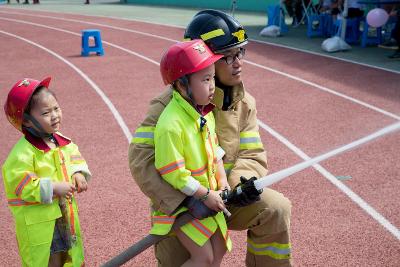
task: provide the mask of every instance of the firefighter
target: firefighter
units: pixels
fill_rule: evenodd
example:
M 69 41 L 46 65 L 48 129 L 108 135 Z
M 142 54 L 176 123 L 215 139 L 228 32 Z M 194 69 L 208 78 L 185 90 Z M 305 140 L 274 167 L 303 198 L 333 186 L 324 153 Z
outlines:
M 202 39 L 214 53 L 224 55 L 215 64 L 216 76 L 215 80 L 216 85 L 214 98 L 212 102 L 216 106 L 213 111 L 216 123 L 216 131 L 220 145 L 225 152 L 223 160 L 229 183 L 232 188 L 241 185 L 246 189 L 232 202 L 236 203 L 227 207 L 232 214 L 227 220 L 228 230 L 247 231 L 247 245 L 246 266 L 291 266 L 290 256 L 291 250 L 289 231 L 290 224 L 291 204 L 289 200 L 280 193 L 268 188 L 261 192 L 256 190 L 254 186 L 254 180 L 267 174 L 267 164 L 266 153 L 260 138 L 257 122 L 255 99 L 245 90 L 242 80 L 241 73 L 245 51 L 245 46 L 248 42 L 247 34 L 241 24 L 231 16 L 217 10 L 204 10 L 197 13 L 186 28 L 185 39 Z M 144 120 L 137 129 L 129 147 L 129 164 L 132 175 L 141 189 L 152 201 L 153 208 L 160 210 L 167 214 L 171 214 L 182 205 L 190 206 L 189 211 L 200 210 L 203 211 L 192 216 L 205 217 L 209 214 L 201 206 L 201 202 L 191 201 L 187 204 L 187 196 L 178 192 L 162 180 L 154 165 L 154 129 L 161 112 L 171 99 L 171 90 L 170 88 L 151 101 L 149 110 Z M 177 239 L 172 236 L 156 244 L 155 253 L 160 267 L 181 266 L 189 256 Z
M 67 266 L 78 267 L 84 265 L 83 247 L 80 229 L 77 204 L 74 195 L 74 191 L 82 192 L 87 190 L 87 182 L 91 176 L 90 172 L 76 145 L 58 132 L 61 124 L 62 113 L 54 94 L 48 88 L 51 79 L 47 78 L 41 81 L 27 78 L 19 81 L 13 86 L 8 95 L 4 108 L 8 120 L 16 129 L 23 133 L 23 136 L 12 149 L 2 168 L 2 173 L 8 205 L 15 220 L 15 229 L 22 266 Z

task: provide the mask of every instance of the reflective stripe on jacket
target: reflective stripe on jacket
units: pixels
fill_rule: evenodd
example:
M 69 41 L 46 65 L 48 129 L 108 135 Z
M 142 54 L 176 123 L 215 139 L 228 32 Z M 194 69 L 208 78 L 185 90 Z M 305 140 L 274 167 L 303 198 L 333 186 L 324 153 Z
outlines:
M 41 179 L 49 179 L 52 181 L 67 181 L 71 182 L 71 175 L 76 172 L 81 171 L 89 179 L 90 173 L 86 163 L 75 144 L 71 142 L 66 145 L 51 149 L 46 152 L 37 148 L 30 143 L 24 137 L 19 140 L 10 153 L 2 168 L 2 172 L 6 195 L 10 209 L 15 219 L 17 239 L 23 266 L 47 266 L 50 254 L 50 248 L 53 236 L 54 227 L 56 219 L 62 216 L 62 212 L 59 206 L 59 199 L 54 197 L 52 202 L 47 204 L 42 203 L 41 190 L 40 183 Z M 71 201 L 66 201 L 66 210 L 69 230 L 74 240 L 73 246 L 69 252 L 73 262 L 67 266 L 80 266 L 84 263 L 83 246 L 82 242 L 79 222 L 77 205 L 74 196 Z

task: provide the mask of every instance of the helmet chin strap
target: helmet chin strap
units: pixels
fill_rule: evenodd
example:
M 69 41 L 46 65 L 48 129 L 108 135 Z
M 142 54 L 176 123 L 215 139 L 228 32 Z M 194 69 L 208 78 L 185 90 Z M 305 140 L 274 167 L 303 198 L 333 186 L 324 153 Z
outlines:
M 181 76 L 180 80 L 186 89 L 186 93 L 188 97 L 190 102 L 194 107 L 197 111 L 201 113 L 198 108 L 198 106 L 195 101 L 193 97 L 192 91 L 189 85 L 189 82 L 187 77 L 186 75 L 182 77 Z
M 31 121 L 38 130 L 32 127 L 24 127 L 28 132 L 37 137 L 44 138 L 50 138 L 50 140 L 53 136 L 53 134 L 50 134 L 44 131 L 43 127 L 40 124 L 34 117 L 30 115 L 25 113 L 24 115 L 24 119 Z
M 207 121 L 206 120 L 203 116 L 202 110 L 201 109 L 205 106 L 199 105 L 198 106 L 193 98 L 192 91 L 189 85 L 189 82 L 187 76 L 185 75 L 179 79 L 185 87 L 186 89 L 186 93 L 192 105 L 200 115 L 200 131 L 202 131 L 204 126 L 205 125 Z

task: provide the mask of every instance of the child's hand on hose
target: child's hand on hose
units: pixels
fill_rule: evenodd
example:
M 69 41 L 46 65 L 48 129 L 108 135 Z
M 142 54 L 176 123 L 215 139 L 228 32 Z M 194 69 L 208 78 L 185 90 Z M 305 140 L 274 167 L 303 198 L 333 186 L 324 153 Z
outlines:
M 88 190 L 88 185 L 86 179 L 82 173 L 78 172 L 76 174 L 75 172 L 72 176 L 73 183 L 78 193 L 80 193 Z
M 218 191 L 210 190 L 210 191 L 207 198 L 204 200 L 204 204 L 211 209 L 217 211 L 223 211 L 225 208 L 225 206 L 221 197 Z
M 75 189 L 74 185 L 71 184 L 67 182 L 53 182 L 53 193 L 58 196 L 62 197 L 66 197 L 67 199 L 71 198 Z

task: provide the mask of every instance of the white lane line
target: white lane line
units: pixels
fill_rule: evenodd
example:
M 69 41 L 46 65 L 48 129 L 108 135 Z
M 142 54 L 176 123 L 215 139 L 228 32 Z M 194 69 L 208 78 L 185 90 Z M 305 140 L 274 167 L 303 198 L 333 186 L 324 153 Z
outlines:
M 40 27 L 57 31 L 61 32 L 66 33 L 80 37 L 81 37 L 81 34 L 66 30 L 45 25 L 36 23 L 19 20 L 15 19 L 5 18 L 0 17 L 0 20 L 4 20 L 14 22 Z M 159 65 L 159 63 L 147 57 L 133 51 L 103 40 L 101 42 L 110 46 L 124 51 L 137 57 L 141 58 L 154 64 Z
M 338 92 L 334 90 L 315 83 L 290 74 L 285 72 L 280 71 L 276 69 L 264 66 L 248 60 L 243 60 L 247 63 L 254 66 L 283 76 L 290 79 L 303 83 L 307 85 L 318 89 L 324 92 L 329 93 L 347 100 L 354 103 L 358 104 L 367 108 L 395 119 L 400 121 L 400 116 L 362 101 Z M 12 14 L 30 16 L 35 17 L 48 18 L 58 20 L 62 20 L 71 22 L 82 23 L 115 29 L 128 32 L 132 32 L 138 34 L 144 35 L 149 37 L 161 39 L 173 42 L 179 41 L 171 39 L 161 36 L 133 30 L 119 27 L 110 26 L 110 25 L 91 22 L 73 19 L 60 18 L 51 16 L 43 15 L 38 15 L 28 14 L 16 12 L 0 12 L 1 13 Z
M 326 178 L 330 181 L 336 186 L 343 192 L 344 192 L 342 188 L 347 188 L 346 191 L 349 194 L 346 194 L 362 208 L 365 206 L 367 206 L 371 208 L 365 211 L 369 214 L 382 225 L 390 232 L 392 233 L 392 229 L 390 227 L 388 228 L 384 225 L 392 225 L 391 223 L 386 220 L 383 216 L 378 213 L 364 201 L 355 193 L 341 182 L 336 179 L 331 173 L 324 168 L 318 164 L 312 166 L 317 170 Z M 307 160 L 312 159 L 307 155 L 301 150 L 291 143 L 284 137 L 268 126 L 264 123 L 258 119 L 258 124 L 265 130 L 284 144 L 290 149 L 302 158 L 302 159 Z M 129 135 L 128 142 L 131 140 L 131 133 L 127 129 Z M 360 200 L 366 204 L 361 207 L 359 204 Z M 153 61 L 152 59 L 148 61 L 158 65 L 160 64 Z M 56 28 L 51 27 L 43 25 L 45 28 L 56 29 Z M 126 125 L 121 118 L 123 125 L 128 129 Z M 381 223 L 383 220 L 388 222 L 384 224 Z M 372 214 L 375 215 L 371 215 L 369 210 L 373 210 Z M 60 29 L 60 31 L 65 32 L 70 32 Z M 143 59 L 148 60 L 146 57 L 142 57 Z M 359 199 L 357 203 L 354 199 Z M 335 179 L 334 183 L 330 180 Z M 375 218 L 380 218 L 384 218 L 378 220 Z M 74 33 L 74 35 L 81 35 Z M 32 24 L 29 21 L 28 24 Z M 116 111 L 118 114 L 119 117 L 118 111 Z M 37 26 L 41 24 L 37 24 Z M 120 124 L 122 129 L 122 125 Z
M 396 74 L 400 74 L 400 71 L 394 70 L 365 63 L 358 62 L 356 61 L 343 58 L 335 57 L 331 55 L 325 53 L 321 53 L 307 50 L 293 47 L 287 45 L 279 44 L 261 40 L 255 39 L 249 39 L 253 42 L 274 46 L 301 52 L 304 53 L 321 56 L 340 61 L 348 62 L 354 64 L 381 70 L 394 73 Z M 171 24 L 165 23 L 159 23 L 148 20 L 144 20 L 129 18 L 124 18 L 111 16 L 101 15 L 92 15 L 82 14 L 70 12 L 63 12 L 47 10 L 35 10 L 36 12 L 40 11 L 41 12 L 45 12 L 58 14 L 75 15 L 92 18 L 97 18 L 95 17 L 120 20 L 131 21 L 156 25 L 162 26 L 166 26 L 175 28 L 184 29 L 185 27 L 178 25 Z M 20 8 L 16 9 L 16 8 L 7 7 L 7 9 L 17 10 L 21 10 L 32 11 L 28 9 Z M 23 14 L 21 13 L 15 13 L 16 14 Z
M 73 64 L 55 52 L 39 44 L 32 41 L 11 33 L 0 30 L 0 33 L 19 39 L 39 48 L 49 53 L 63 62 L 69 66 L 74 70 L 86 81 L 90 84 L 90 85 L 107 105 L 128 140 L 128 142 L 131 140 L 132 136 L 129 130 L 122 117 L 117 110 L 113 104 L 110 100 L 95 82 L 89 78 L 86 74 Z
M 336 60 L 341 61 L 348 62 L 354 64 L 372 68 L 381 70 L 394 73 L 396 74 L 400 74 L 400 71 L 390 69 L 382 67 L 372 65 L 365 63 L 363 63 L 348 59 L 335 57 L 331 55 L 323 53 L 316 52 L 298 48 L 287 46 L 289 45 L 278 44 L 266 41 L 254 39 L 251 39 L 252 41 L 257 43 L 269 45 L 283 48 L 297 51 L 314 55 L 325 57 Z
M 399 240 L 400 240 L 400 232 L 397 228 L 365 201 L 348 187 L 328 171 L 319 164 L 313 164 L 312 166 L 318 171 L 329 181 L 334 185 L 354 202 L 362 209 L 373 218 L 387 230 Z M 371 134 L 367 136 L 326 153 L 325 154 L 334 154 L 336 150 L 343 152 L 357 147 L 366 142 L 365 140 L 371 140 L 389 133 L 395 130 L 397 131 L 400 125 L 400 121 L 394 124 L 384 128 Z M 305 161 L 314 161 L 318 158 L 322 156 L 323 154 L 313 158 L 311 158 L 287 139 L 265 124 L 259 120 L 258 121 L 259 125 L 277 139 L 284 144 L 291 150 Z
M 176 40 L 169 38 L 144 32 L 121 27 L 113 26 L 106 24 L 92 22 L 74 19 L 62 18 L 44 15 L 40 15 L 28 14 L 17 12 L 4 12 L 0 11 L 0 13 L 11 14 L 29 16 L 34 17 L 47 18 L 65 21 L 70 22 L 81 23 L 108 28 L 132 33 L 139 34 L 145 36 L 164 40 L 172 42 L 178 42 L 178 40 Z
M 400 120 L 400 116 L 397 115 L 377 107 L 362 101 L 346 95 L 335 91 L 326 87 L 317 84 L 303 79 L 299 77 L 271 68 L 262 65 L 246 60 L 244 60 L 246 63 L 272 72 L 286 77 L 297 81 L 326 92 L 340 97 L 346 99 L 350 101 L 358 104 L 367 108 L 375 111 L 397 120 Z

